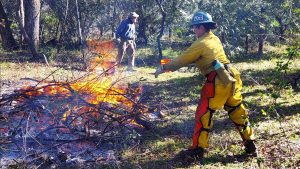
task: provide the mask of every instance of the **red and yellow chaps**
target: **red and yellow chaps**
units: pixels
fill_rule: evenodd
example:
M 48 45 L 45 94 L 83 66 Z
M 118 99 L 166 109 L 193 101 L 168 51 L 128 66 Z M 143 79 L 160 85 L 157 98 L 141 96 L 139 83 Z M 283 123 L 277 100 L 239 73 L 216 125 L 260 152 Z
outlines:
M 195 124 L 193 138 L 193 143 L 192 148 L 203 147 L 201 148 L 206 148 L 209 146 L 208 141 L 208 136 L 209 132 L 213 125 L 212 117 L 214 112 L 224 106 L 224 108 L 228 113 L 230 119 L 236 126 L 243 140 L 253 140 L 254 138 L 252 129 L 249 124 L 248 114 L 242 102 L 242 97 L 241 92 L 242 86 L 242 82 L 240 78 L 240 73 L 234 68 L 230 66 L 230 70 L 236 80 L 236 83 L 231 83 L 226 86 L 221 82 L 215 71 L 210 72 L 206 77 L 208 77 L 201 91 L 201 98 L 198 104 L 195 117 Z M 233 93 L 232 89 L 236 89 Z

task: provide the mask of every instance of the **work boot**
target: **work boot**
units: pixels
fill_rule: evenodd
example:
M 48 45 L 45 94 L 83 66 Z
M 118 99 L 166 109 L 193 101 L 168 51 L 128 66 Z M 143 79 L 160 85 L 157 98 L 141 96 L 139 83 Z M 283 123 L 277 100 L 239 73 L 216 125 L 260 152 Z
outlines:
M 249 154 L 256 154 L 256 147 L 253 140 L 246 140 L 244 143 L 246 153 Z
M 199 159 L 203 158 L 204 153 L 204 149 L 200 147 L 199 148 L 193 149 L 188 150 L 187 156 L 189 156 L 194 159 Z
M 187 149 L 183 150 L 176 155 L 175 159 L 178 163 L 179 160 L 182 164 L 187 165 L 188 165 L 199 160 L 203 158 L 204 153 L 204 149 L 199 147 L 200 148 L 192 149 Z

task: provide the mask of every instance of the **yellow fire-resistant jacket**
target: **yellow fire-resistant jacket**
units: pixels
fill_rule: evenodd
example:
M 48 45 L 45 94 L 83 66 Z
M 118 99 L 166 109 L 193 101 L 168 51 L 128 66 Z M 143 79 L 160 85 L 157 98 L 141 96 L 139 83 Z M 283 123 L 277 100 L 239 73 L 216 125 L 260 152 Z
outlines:
M 226 56 L 221 42 L 219 38 L 216 36 L 210 31 L 209 31 L 199 38 L 180 56 L 176 58 L 164 65 L 164 70 L 167 70 L 174 71 L 180 68 L 192 63 L 196 63 L 196 65 L 204 75 L 205 75 L 214 70 L 212 64 L 212 62 L 216 59 L 218 59 L 221 63 L 226 64 L 230 63 Z

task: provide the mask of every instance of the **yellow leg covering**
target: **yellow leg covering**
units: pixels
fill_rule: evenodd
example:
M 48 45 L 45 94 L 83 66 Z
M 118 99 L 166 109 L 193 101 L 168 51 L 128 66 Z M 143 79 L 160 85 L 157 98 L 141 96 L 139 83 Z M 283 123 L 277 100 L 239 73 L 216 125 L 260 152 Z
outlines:
M 209 131 L 212 127 L 213 126 L 213 122 L 211 118 L 211 113 L 213 114 L 212 110 L 216 110 L 220 109 L 224 105 L 227 100 L 227 99 L 231 97 L 231 94 L 232 84 L 230 84 L 226 86 L 225 87 L 217 76 L 215 80 L 215 86 L 214 84 L 215 90 L 214 97 L 209 98 L 208 106 L 208 110 L 206 111 L 204 115 L 201 116 L 200 121 L 202 125 L 198 139 L 198 147 L 206 148 L 209 147 L 208 141 L 209 135 Z
M 218 76 L 215 78 L 213 90 L 208 90 L 209 88 L 203 88 L 204 92 L 207 96 L 199 103 L 197 110 L 195 119 L 196 121 L 194 132 L 193 141 L 193 147 L 200 147 L 205 148 L 209 147 L 208 139 L 209 137 L 209 131 L 212 127 L 213 123 L 211 119 L 211 110 L 218 110 L 224 106 L 225 110 L 230 111 L 229 116 L 232 121 L 236 124 L 239 131 L 241 135 L 243 140 L 251 140 L 254 138 L 253 131 L 251 127 L 247 125 L 249 120 L 248 121 L 248 116 L 247 112 L 245 108 L 242 104 L 242 94 L 241 96 L 242 83 L 239 72 L 234 68 L 230 68 L 236 80 L 233 88 L 233 84 L 231 83 L 226 86 L 223 85 Z M 199 107 L 199 112 L 197 111 Z
M 241 104 L 236 107 L 225 107 L 226 110 L 229 111 L 229 116 L 232 121 L 233 121 L 240 133 L 244 141 L 245 140 L 253 140 L 254 138 L 253 130 L 252 129 L 249 124 L 249 121 L 248 114 L 243 104 Z
M 198 146 L 203 148 L 207 148 L 209 147 L 208 140 L 208 135 L 209 131 L 212 127 L 213 126 L 213 122 L 211 118 L 211 112 L 209 109 L 201 118 L 201 122 L 203 126 L 198 139 Z
M 236 81 L 237 80 L 235 84 L 235 93 L 227 99 L 226 104 L 225 102 L 224 108 L 227 112 L 228 111 L 230 119 L 235 123 L 241 135 L 243 140 L 253 140 L 254 138 L 253 129 L 248 125 L 249 123 L 249 119 L 248 114 L 243 104 L 241 104 L 243 99 L 241 94 L 242 86 L 242 81 L 241 81 L 239 72 L 234 68 L 232 66 L 231 70 L 235 76 Z

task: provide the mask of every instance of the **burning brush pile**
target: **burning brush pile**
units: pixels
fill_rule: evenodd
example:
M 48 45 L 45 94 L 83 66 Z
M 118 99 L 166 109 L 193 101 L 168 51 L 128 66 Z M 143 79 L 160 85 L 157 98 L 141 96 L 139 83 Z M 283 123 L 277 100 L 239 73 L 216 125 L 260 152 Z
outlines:
M 23 164 L 27 166 L 35 166 L 40 167 L 54 165 L 76 165 L 86 162 L 117 162 L 116 150 L 120 149 L 124 145 L 136 145 L 139 141 L 139 136 L 138 131 L 142 128 L 149 128 L 148 115 L 152 110 L 142 103 L 143 92 L 141 86 L 134 86 L 126 84 L 122 84 L 122 79 L 118 78 L 108 73 L 113 69 L 112 65 L 104 64 L 103 57 L 97 57 L 97 59 L 93 59 L 93 68 L 89 68 L 90 71 L 97 67 L 96 61 L 101 63 L 101 73 L 88 72 L 86 75 L 71 82 L 60 82 L 43 80 L 31 85 L 24 86 L 10 94 L 1 96 L 0 101 L 0 166 L 19 166 Z M 96 47 L 101 47 L 101 42 Z

